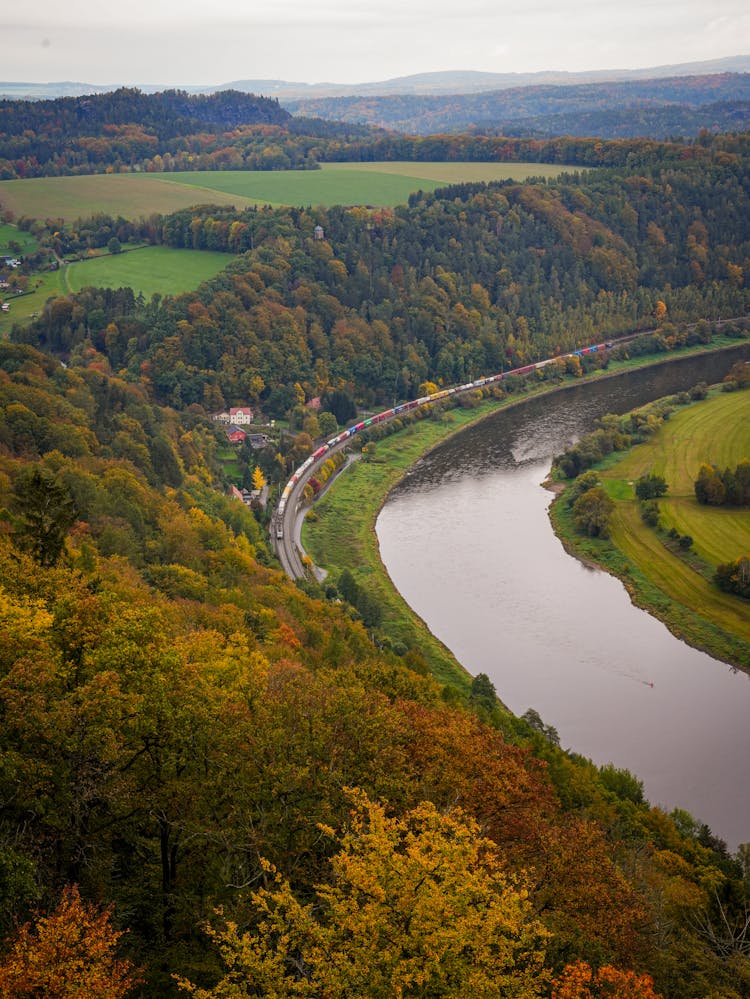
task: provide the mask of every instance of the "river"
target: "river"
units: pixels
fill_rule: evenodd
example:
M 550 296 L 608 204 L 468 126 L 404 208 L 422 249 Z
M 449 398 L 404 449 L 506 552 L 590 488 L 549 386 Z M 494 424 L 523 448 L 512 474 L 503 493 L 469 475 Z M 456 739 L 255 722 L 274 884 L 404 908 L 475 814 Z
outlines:
M 649 801 L 668 810 L 679 806 L 710 826 L 732 849 L 750 840 L 750 796 L 747 792 L 746 766 L 750 751 L 750 677 L 678 641 L 660 622 L 633 606 L 621 582 L 603 572 L 585 567 L 566 553 L 550 527 L 547 511 L 552 495 L 540 485 L 549 472 L 552 457 L 592 429 L 597 418 L 608 412 L 621 413 L 701 381 L 719 381 L 732 363 L 726 354 L 683 360 L 576 387 L 500 413 L 452 439 L 421 460 L 386 502 L 376 524 L 381 556 L 398 590 L 471 674 L 487 673 L 501 698 L 517 715 L 532 707 L 559 732 L 561 744 L 601 764 L 610 762 L 639 776 Z

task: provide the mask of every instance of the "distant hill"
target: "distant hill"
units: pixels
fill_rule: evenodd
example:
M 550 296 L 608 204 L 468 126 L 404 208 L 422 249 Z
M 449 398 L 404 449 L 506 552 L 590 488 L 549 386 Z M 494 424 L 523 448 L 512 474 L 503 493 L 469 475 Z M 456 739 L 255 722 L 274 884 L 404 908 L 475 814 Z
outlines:
M 287 124 L 291 118 L 289 112 L 281 108 L 276 100 L 233 91 L 199 95 L 173 90 L 155 94 L 146 94 L 134 88 L 122 88 L 112 92 L 37 101 L 0 100 L 0 132 L 10 136 L 31 129 L 38 135 L 60 132 L 69 138 L 98 135 L 103 129 L 118 126 L 134 126 L 151 131 L 162 139 L 203 130 L 222 131 L 249 124 Z
M 729 57 L 721 59 L 632 70 L 616 69 L 579 72 L 549 71 L 530 73 L 500 73 L 469 71 L 451 71 L 416 74 L 382 81 L 356 84 L 315 83 L 311 84 L 278 80 L 240 80 L 222 85 L 219 89 L 227 88 L 273 96 L 283 102 L 328 97 L 361 96 L 468 94 L 534 86 L 561 86 L 620 81 L 631 81 L 671 77 L 750 72 L 750 55 Z
M 448 71 L 417 74 L 380 81 L 351 84 L 293 82 L 277 79 L 248 79 L 219 84 L 193 85 L 179 85 L 179 90 L 192 94 L 231 90 L 274 97 L 282 100 L 298 100 L 328 97 L 408 94 L 438 95 L 475 93 L 530 86 L 583 84 L 611 81 L 627 81 L 684 76 L 750 72 L 750 55 L 739 55 L 720 59 L 630 70 L 626 69 L 595 70 L 582 72 L 546 71 L 531 73 L 515 73 L 464 71 Z M 127 81 L 105 85 L 68 81 L 48 83 L 0 81 L 0 97 L 37 100 L 49 98 L 110 92 L 121 88 Z M 144 93 L 155 93 L 174 88 L 178 84 L 131 84 Z
M 673 135 L 693 136 L 702 129 L 744 129 L 748 114 L 739 107 L 750 99 L 750 72 L 580 84 L 569 86 L 531 86 L 473 94 L 343 97 L 283 102 L 292 113 L 348 122 L 365 123 L 396 131 L 420 135 L 481 129 L 515 135 L 599 135 L 612 138 L 619 135 L 661 137 Z
M 576 111 L 522 119 L 508 122 L 477 124 L 476 130 L 516 138 L 524 137 L 542 139 L 560 136 L 604 138 L 608 139 L 645 137 L 658 140 L 681 138 L 690 139 L 705 131 L 716 133 L 750 132 L 750 101 L 733 102 L 720 102 L 697 108 L 673 105 L 582 112 Z

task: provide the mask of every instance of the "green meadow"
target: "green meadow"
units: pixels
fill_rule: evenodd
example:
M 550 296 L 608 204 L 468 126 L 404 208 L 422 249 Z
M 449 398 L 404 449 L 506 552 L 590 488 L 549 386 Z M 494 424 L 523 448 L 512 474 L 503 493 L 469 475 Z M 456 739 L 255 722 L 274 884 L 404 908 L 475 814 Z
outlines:
M 637 602 L 655 613 L 685 640 L 737 665 L 750 666 L 750 614 L 747 601 L 719 590 L 709 578 L 717 565 L 750 553 L 750 510 L 701 506 L 695 498 L 693 485 L 702 463 L 733 467 L 742 459 L 750 457 L 750 392 L 713 392 L 708 398 L 677 411 L 656 432 L 648 442 L 634 447 L 618 460 L 609 460 L 599 474 L 615 504 L 610 527 L 611 543 L 588 543 L 575 538 L 562 504 L 555 505 L 555 526 L 578 553 L 601 562 L 622 578 Z M 658 500 L 661 531 L 657 531 L 643 523 L 633 486 L 639 477 L 648 473 L 663 476 L 669 487 L 668 495 Z M 697 560 L 681 556 L 664 542 L 671 527 L 692 538 Z
M 231 255 L 224 253 L 171 248 L 162 246 L 149 246 L 113 255 L 101 256 L 67 265 L 67 284 L 70 291 L 77 292 L 87 286 L 115 288 L 120 287 L 131 287 L 136 294 L 141 293 L 148 299 L 155 293 L 174 295 L 195 289 L 200 284 L 223 270 L 233 259 Z
M 158 213 L 166 214 L 196 204 L 213 203 L 241 208 L 256 204 L 395 206 L 406 202 L 410 194 L 418 190 L 430 191 L 446 184 L 509 179 L 521 181 L 531 176 L 557 176 L 563 171 L 560 167 L 540 164 L 397 162 L 328 164 L 314 171 L 236 171 L 180 172 L 165 174 L 115 174 L 4 181 L 0 185 L 0 207 L 11 210 L 17 216 L 70 221 L 100 213 L 135 219 Z
M 228 254 L 153 246 L 149 246 L 112 255 L 105 255 L 65 265 L 58 271 L 41 273 L 32 277 L 28 294 L 6 297 L 11 307 L 9 313 L 0 313 L 0 336 L 6 335 L 14 323 L 24 324 L 41 311 L 48 298 L 76 292 L 87 286 L 116 288 L 131 287 L 136 294 L 142 293 L 147 300 L 155 293 L 173 295 L 192 290 L 225 268 L 233 258 Z
M 0 223 L 0 256 L 13 256 L 20 251 L 11 250 L 10 243 L 18 244 L 21 248 L 20 255 L 36 250 L 37 246 L 37 241 L 34 236 L 26 232 L 20 231 L 16 226 L 5 223 Z
M 60 219 L 67 222 L 101 213 L 132 219 L 147 217 L 155 213 L 165 214 L 189 207 L 194 204 L 210 202 L 241 207 L 254 203 L 248 199 L 243 201 L 207 187 L 200 194 L 184 185 L 167 180 L 163 174 L 112 174 L 3 181 L 0 185 L 0 207 L 11 210 L 17 218 L 23 216 L 41 219 Z M 195 175 L 203 178 L 208 174 Z

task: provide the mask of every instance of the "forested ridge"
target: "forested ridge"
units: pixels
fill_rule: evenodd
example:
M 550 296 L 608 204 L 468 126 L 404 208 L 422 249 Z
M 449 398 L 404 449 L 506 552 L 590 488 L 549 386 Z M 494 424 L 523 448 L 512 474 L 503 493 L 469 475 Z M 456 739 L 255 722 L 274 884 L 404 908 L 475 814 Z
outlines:
M 741 72 L 658 79 L 553 85 L 546 84 L 470 93 L 431 95 L 406 94 L 350 96 L 289 100 L 284 103 L 290 110 L 327 119 L 369 124 L 407 134 L 428 135 L 433 133 L 488 129 L 496 133 L 523 135 L 597 135 L 612 139 L 619 134 L 657 138 L 681 135 L 692 138 L 703 128 L 715 129 L 715 123 L 706 111 L 711 105 L 746 103 L 750 95 L 750 75 Z M 597 120 L 599 130 L 583 131 L 576 122 L 578 115 L 585 121 Z M 660 112 L 663 125 L 651 117 L 648 112 Z M 619 120 L 622 131 L 616 131 L 615 124 Z
M 52 994 L 50 974 L 74 990 L 86 968 L 92 996 L 307 996 L 479 995 L 553 999 L 706 999 L 750 996 L 746 916 L 750 884 L 747 847 L 733 855 L 699 818 L 649 807 L 637 777 L 611 766 L 600 768 L 559 747 L 556 732 L 533 711 L 514 719 L 482 675 L 455 689 L 436 683 L 419 648 L 396 647 L 363 622 L 332 581 L 292 585 L 274 565 L 262 513 L 228 498 L 218 453 L 223 434 L 206 416 L 226 405 L 251 405 L 292 425 L 317 394 L 362 407 L 411 397 L 425 379 L 449 384 L 642 328 L 652 351 L 710 339 L 716 319 L 745 315 L 750 253 L 746 136 L 725 136 L 688 146 L 601 146 L 620 166 L 545 183 L 454 186 L 390 211 L 362 208 L 271 208 L 239 213 L 211 206 L 147 219 L 17 220 L 38 235 L 41 254 L 78 252 L 113 239 L 224 250 L 228 269 L 192 294 L 144 300 L 127 288 L 51 298 L 41 315 L 0 351 L 0 997 Z M 311 440 L 291 436 L 267 457 L 272 482 L 309 454 Z
M 260 209 L 240 213 L 209 206 L 132 224 L 104 218 L 48 233 L 47 241 L 61 254 L 118 236 L 235 254 L 226 271 L 191 295 L 138 303 L 132 294 L 94 291 L 50 301 L 39 319 L 13 336 L 69 359 L 94 350 L 110 370 L 147 386 L 156 401 L 173 405 L 261 404 L 272 417 L 281 417 L 295 402 L 295 382 L 306 400 L 340 388 L 368 407 L 414 396 L 423 380 L 454 384 L 554 355 L 619 334 L 655 327 L 658 302 L 663 350 L 680 342 L 672 325 L 745 315 L 750 273 L 750 196 L 747 140 L 738 136 L 714 140 L 697 159 L 590 172 L 544 183 L 459 186 L 412 198 L 409 205 L 390 210 L 354 208 Z
M 746 122 L 750 83 L 749 74 L 728 74 L 675 80 L 573 87 L 534 87 L 491 94 L 442 97 L 335 98 L 331 108 L 319 101 L 321 117 L 291 116 L 277 101 L 231 90 L 208 95 L 190 95 L 176 90 L 147 95 L 135 89 L 42 101 L 0 100 L 0 180 L 110 172 L 315 169 L 323 162 L 414 160 L 526 161 L 578 165 L 624 165 L 634 158 L 664 162 L 669 150 L 657 141 L 683 136 L 673 143 L 672 154 L 677 159 L 700 155 L 700 147 L 712 134 L 741 130 Z M 381 101 L 396 122 L 383 122 L 390 131 L 365 122 L 371 119 Z M 620 140 L 603 144 L 596 136 Z

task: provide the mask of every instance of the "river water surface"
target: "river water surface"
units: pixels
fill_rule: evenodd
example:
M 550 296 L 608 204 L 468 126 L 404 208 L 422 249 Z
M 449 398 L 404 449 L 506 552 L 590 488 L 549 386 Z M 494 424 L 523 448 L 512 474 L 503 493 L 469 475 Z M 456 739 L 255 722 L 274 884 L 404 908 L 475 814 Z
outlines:
M 518 715 L 531 706 L 560 734 L 561 744 L 602 764 L 610 762 L 633 771 L 643 782 L 648 800 L 667 809 L 681 807 L 712 828 L 732 848 L 750 840 L 750 795 L 747 790 L 747 761 L 750 756 L 750 677 L 680 642 L 659 622 L 632 605 L 622 583 L 605 573 L 587 568 L 566 553 L 550 527 L 547 511 L 552 495 L 542 487 L 554 456 L 593 427 L 596 419 L 609 411 L 619 413 L 702 381 L 719 381 L 739 354 L 674 362 L 609 380 L 586 384 L 500 413 L 449 441 L 421 461 L 387 501 L 376 523 L 381 556 L 400 593 L 471 673 L 486 672 L 502 700 Z

